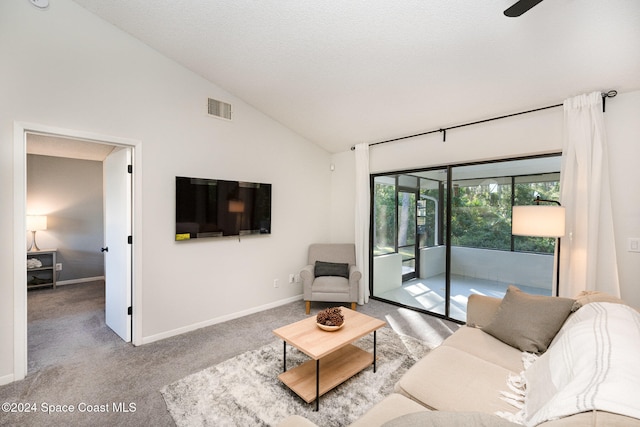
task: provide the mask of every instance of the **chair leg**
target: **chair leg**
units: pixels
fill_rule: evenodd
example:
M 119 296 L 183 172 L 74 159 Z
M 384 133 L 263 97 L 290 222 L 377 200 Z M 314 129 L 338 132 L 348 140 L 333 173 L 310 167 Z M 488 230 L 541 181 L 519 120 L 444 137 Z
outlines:
M 351 305 L 351 309 L 355 311 L 356 311 L 357 306 L 356 302 L 352 302 Z
M 306 314 L 310 314 L 310 301 L 305 301 L 305 304 Z

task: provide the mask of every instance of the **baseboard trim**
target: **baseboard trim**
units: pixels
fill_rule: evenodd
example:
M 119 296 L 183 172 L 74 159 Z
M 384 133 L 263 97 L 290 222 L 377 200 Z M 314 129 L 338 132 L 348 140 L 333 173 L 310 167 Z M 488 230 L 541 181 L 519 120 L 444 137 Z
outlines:
M 148 344 L 157 341 L 189 332 L 205 327 L 221 323 L 255 313 L 297 301 L 302 300 L 303 296 L 302 294 L 274 302 L 238 312 L 197 323 L 158 334 L 153 335 L 142 338 L 142 344 Z
M 0 386 L 8 384 L 14 382 L 14 378 L 15 378 L 13 374 L 8 374 L 10 375 L 0 376 Z
M 77 279 L 73 279 L 62 281 L 58 281 L 56 282 L 56 286 L 61 286 L 75 284 L 90 282 L 92 282 L 100 280 L 105 280 L 105 276 L 97 276 L 95 277 L 81 278 Z

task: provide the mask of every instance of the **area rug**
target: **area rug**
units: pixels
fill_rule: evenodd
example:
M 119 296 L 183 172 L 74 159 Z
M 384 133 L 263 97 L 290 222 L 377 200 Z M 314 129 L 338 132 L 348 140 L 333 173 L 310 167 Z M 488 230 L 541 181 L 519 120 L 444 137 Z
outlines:
M 283 343 L 277 340 L 256 350 L 252 350 L 184 378 L 161 389 L 167 407 L 177 426 L 274 426 L 291 414 L 302 415 L 322 427 L 349 425 L 376 403 L 391 393 L 396 382 L 414 363 L 428 353 L 430 349 L 426 343 L 411 337 L 398 335 L 386 326 L 377 332 L 377 373 L 373 372 L 372 366 L 320 397 L 320 411 L 315 412 L 315 403 L 308 404 L 277 379 L 282 370 Z M 287 369 L 292 368 L 309 359 L 306 355 L 287 345 Z M 359 347 L 372 352 L 373 338 L 371 334 L 354 343 Z

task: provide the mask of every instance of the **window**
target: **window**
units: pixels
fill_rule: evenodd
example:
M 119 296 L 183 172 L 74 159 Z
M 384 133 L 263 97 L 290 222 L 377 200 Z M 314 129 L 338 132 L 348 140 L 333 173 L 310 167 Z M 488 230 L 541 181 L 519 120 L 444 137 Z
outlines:
M 509 284 L 516 284 L 529 293 L 551 295 L 555 239 L 515 236 L 511 235 L 511 215 L 513 205 L 531 205 L 537 196 L 543 199 L 559 200 L 560 156 L 555 155 L 400 172 L 374 175 L 372 195 L 373 205 L 372 219 L 373 247 L 370 257 L 373 265 L 372 296 L 462 321 L 466 320 L 466 299 L 472 292 L 501 297 Z M 527 270 L 534 264 L 537 270 Z
M 512 182 L 511 177 L 497 177 L 497 178 L 457 180 L 453 182 L 451 225 L 452 233 L 451 237 L 452 245 L 479 248 L 503 250 L 511 250 L 511 226 Z

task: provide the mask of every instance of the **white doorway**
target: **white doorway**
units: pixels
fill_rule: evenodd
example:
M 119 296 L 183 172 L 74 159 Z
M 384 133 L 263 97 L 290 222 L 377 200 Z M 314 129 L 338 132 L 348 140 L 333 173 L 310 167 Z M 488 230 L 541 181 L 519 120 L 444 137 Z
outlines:
M 81 141 L 89 146 L 110 146 L 114 159 L 103 161 L 103 169 L 112 169 L 109 165 L 126 162 L 123 172 L 124 178 L 114 182 L 114 174 L 104 174 L 105 210 L 105 247 L 110 246 L 110 253 L 105 253 L 105 294 L 109 295 L 105 301 L 105 317 L 109 317 L 108 326 L 124 340 L 136 344 L 140 335 L 134 332 L 135 327 L 134 304 L 138 306 L 135 295 L 137 288 L 135 284 L 139 269 L 139 258 L 129 242 L 133 233 L 135 221 L 139 219 L 139 203 L 134 198 L 134 189 L 140 185 L 140 179 L 128 171 L 127 164 L 135 171 L 140 163 L 140 155 L 141 147 L 139 142 L 125 139 L 30 124 L 26 125 L 16 123 L 14 134 L 15 146 L 14 166 L 15 231 L 14 238 L 14 289 L 15 324 L 14 379 L 21 380 L 27 373 L 27 304 L 26 271 L 24 267 L 24 255 L 26 251 L 25 226 L 26 204 L 26 170 L 27 138 L 29 134 L 46 135 L 72 141 Z M 126 235 L 121 238 L 111 240 L 108 233 L 120 233 L 124 229 Z M 108 273 L 108 265 L 117 267 L 110 269 L 120 274 Z M 118 212 L 119 218 L 114 220 L 114 212 Z M 113 188 L 118 188 L 120 193 L 114 192 Z M 114 229 L 113 224 L 118 224 L 118 228 Z

